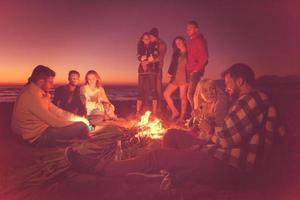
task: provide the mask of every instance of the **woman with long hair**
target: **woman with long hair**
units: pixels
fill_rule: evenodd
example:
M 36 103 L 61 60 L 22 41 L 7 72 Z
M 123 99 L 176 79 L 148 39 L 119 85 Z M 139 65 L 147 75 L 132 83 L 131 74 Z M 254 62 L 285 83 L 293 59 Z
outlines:
M 88 71 L 85 77 L 85 83 L 80 89 L 80 93 L 81 99 L 86 108 L 87 114 L 89 116 L 94 116 L 94 117 L 91 118 L 96 118 L 95 116 L 98 116 L 98 121 L 101 121 L 100 118 L 103 120 L 112 119 L 118 118 L 117 117 L 114 112 L 115 110 L 114 106 L 112 105 L 107 96 L 103 87 L 102 86 L 102 81 L 99 75 L 96 71 L 92 70 L 91 70 L 89 71 Z
M 171 63 L 168 72 L 171 77 L 170 81 L 166 88 L 164 92 L 164 97 L 172 113 L 172 119 L 176 119 L 178 117 L 183 121 L 185 116 L 187 105 L 187 90 L 188 86 L 186 69 L 187 57 L 187 51 L 186 42 L 184 38 L 180 36 L 178 36 L 174 39 L 173 44 L 173 53 Z M 178 87 L 179 89 L 181 104 L 181 109 L 180 114 L 178 111 L 171 97 L 174 92 L 175 92 Z

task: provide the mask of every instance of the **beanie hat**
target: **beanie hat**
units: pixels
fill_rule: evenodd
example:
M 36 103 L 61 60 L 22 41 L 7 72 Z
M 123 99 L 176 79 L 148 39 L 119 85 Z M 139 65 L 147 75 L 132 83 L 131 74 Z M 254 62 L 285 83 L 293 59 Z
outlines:
M 158 29 L 156 28 L 152 28 L 149 32 L 149 34 L 154 36 L 157 37 L 158 37 L 159 33 Z

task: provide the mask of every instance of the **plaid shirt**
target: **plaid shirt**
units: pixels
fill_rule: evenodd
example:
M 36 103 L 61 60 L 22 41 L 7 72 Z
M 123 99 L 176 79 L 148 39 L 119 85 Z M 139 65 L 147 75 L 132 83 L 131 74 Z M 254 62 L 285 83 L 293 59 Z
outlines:
M 211 143 L 204 146 L 202 150 L 234 167 L 244 170 L 250 170 L 267 155 L 274 141 L 275 133 L 278 129 L 277 125 L 277 111 L 271 104 L 266 94 L 258 91 L 253 91 L 248 94 L 241 96 L 230 109 L 226 117 L 224 118 L 224 122 L 222 127 L 219 131 L 214 133 L 211 139 Z M 280 129 L 278 133 L 284 134 L 283 129 Z

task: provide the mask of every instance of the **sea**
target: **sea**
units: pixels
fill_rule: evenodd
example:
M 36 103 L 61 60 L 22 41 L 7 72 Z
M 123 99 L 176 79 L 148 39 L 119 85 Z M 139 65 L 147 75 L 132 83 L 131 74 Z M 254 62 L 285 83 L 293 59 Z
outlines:
M 138 93 L 138 89 L 136 85 L 105 85 L 104 88 L 108 97 L 111 101 L 121 101 L 136 100 L 136 98 Z M 17 96 L 20 92 L 24 86 L 25 85 L 0 85 L 0 102 L 13 102 L 15 101 Z M 53 95 L 54 90 L 50 91 Z

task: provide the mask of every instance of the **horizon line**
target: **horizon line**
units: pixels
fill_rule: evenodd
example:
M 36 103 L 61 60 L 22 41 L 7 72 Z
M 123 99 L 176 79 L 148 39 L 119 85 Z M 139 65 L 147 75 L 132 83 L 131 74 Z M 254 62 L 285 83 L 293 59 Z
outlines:
M 103 83 L 103 85 L 136 85 L 139 83 L 135 82 L 137 83 L 133 82 L 105 82 L 107 83 Z M 26 85 L 26 82 L 0 82 L 0 85 Z M 54 83 L 54 85 L 64 85 L 69 83 L 67 82 L 58 82 Z M 81 85 L 85 84 L 83 83 L 81 84 L 79 85 Z

